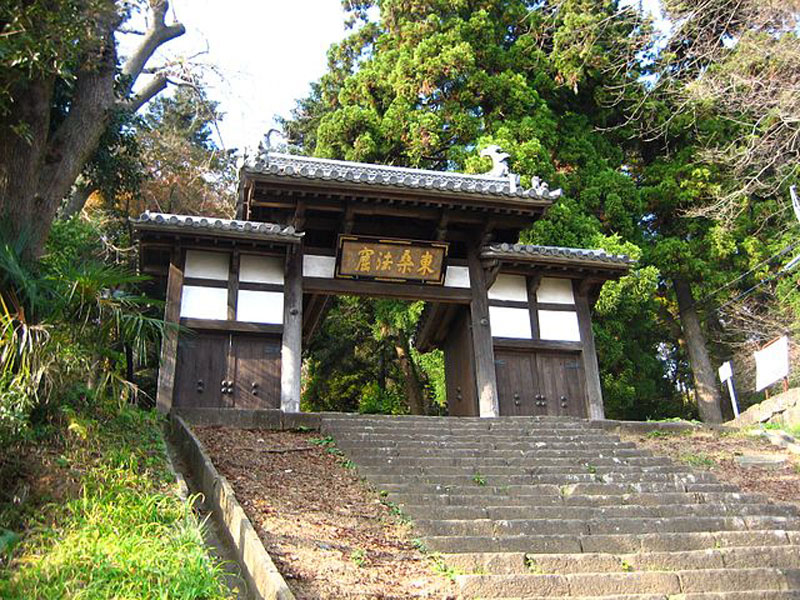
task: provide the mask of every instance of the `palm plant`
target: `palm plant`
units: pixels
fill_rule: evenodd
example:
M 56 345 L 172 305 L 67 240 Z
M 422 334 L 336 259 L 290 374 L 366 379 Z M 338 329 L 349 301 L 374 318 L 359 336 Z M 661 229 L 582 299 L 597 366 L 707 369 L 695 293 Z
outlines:
M 135 292 L 145 278 L 130 273 L 125 267 L 104 262 L 101 256 L 91 255 L 75 258 L 35 263 L 23 260 L 24 240 L 7 241 L 0 238 L 0 445 L 17 435 L 25 427 L 28 413 L 36 406 L 55 405 L 63 398 L 63 392 L 80 383 L 91 389 L 94 396 L 124 401 L 138 390 L 126 366 L 126 348 L 134 360 L 142 361 L 157 344 L 163 331 L 163 321 L 157 317 L 159 302 Z

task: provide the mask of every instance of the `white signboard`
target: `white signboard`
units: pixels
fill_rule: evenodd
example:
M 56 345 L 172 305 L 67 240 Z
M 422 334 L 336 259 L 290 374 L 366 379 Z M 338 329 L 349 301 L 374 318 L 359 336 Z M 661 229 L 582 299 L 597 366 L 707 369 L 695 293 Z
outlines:
M 730 361 L 727 361 L 721 365 L 718 370 L 720 382 L 724 382 L 732 378 L 732 367 Z
M 733 383 L 733 378 L 732 365 L 731 361 L 727 361 L 719 367 L 718 371 L 719 377 L 721 382 L 726 384 L 731 402 L 733 411 L 735 417 L 739 417 L 739 410 Z
M 760 391 L 789 375 L 789 359 L 788 338 L 783 336 L 763 349 L 754 353 L 754 357 L 756 362 L 756 391 Z

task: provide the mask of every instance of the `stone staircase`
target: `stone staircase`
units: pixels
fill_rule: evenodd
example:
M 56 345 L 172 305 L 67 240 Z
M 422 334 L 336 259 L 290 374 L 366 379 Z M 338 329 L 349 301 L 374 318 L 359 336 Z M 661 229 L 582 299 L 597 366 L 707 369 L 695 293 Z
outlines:
M 360 473 L 407 515 L 428 551 L 440 553 L 457 581 L 462 598 L 536 599 L 574 597 L 608 600 L 771 600 L 800 599 L 800 520 L 796 507 L 771 503 L 763 496 L 745 493 L 705 472 L 696 472 L 652 454 L 603 431 L 588 421 L 555 417 L 524 417 L 496 419 L 325 415 L 321 427 L 357 466 Z

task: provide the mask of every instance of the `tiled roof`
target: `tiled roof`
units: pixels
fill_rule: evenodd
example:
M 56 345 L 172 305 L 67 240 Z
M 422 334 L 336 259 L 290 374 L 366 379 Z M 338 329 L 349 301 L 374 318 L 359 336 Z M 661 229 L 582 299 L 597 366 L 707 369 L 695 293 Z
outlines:
M 447 192 L 473 193 L 477 195 L 552 201 L 561 195 L 561 190 L 550 190 L 547 183 L 534 177 L 533 187 L 526 189 L 520 188 L 507 177 L 499 178 L 486 175 L 475 175 L 353 162 L 275 153 L 269 153 L 253 165 L 245 168 L 247 173 L 328 181 L 351 182 L 359 184 Z
M 513 244 L 504 243 L 486 246 L 481 249 L 481 257 L 486 258 L 512 259 L 536 261 L 537 259 L 550 260 L 567 260 L 572 261 L 576 260 L 620 268 L 627 268 L 637 262 L 626 255 L 617 255 L 609 254 L 602 250 L 579 249 L 575 248 L 535 245 Z
M 172 214 L 151 212 L 147 211 L 137 219 L 130 219 L 136 230 L 152 230 L 182 232 L 193 230 L 204 233 L 220 234 L 225 236 L 270 241 L 280 241 L 286 243 L 296 243 L 300 241 L 304 234 L 296 231 L 292 226 L 284 227 L 280 225 L 269 223 Z

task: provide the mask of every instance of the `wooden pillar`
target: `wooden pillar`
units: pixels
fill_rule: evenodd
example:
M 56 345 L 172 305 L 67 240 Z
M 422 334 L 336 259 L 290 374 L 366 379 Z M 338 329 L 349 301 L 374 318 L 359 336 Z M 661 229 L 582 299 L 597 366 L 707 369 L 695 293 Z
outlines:
M 301 245 L 287 247 L 286 265 L 284 283 L 284 311 L 281 356 L 281 409 L 285 412 L 300 412 L 300 388 L 301 384 L 303 303 L 302 274 L 303 251 Z
M 239 274 L 240 256 L 238 248 L 232 252 L 229 265 L 228 288 L 227 311 L 227 319 L 230 321 L 236 321 L 239 285 Z
M 184 273 L 183 272 L 183 253 L 181 249 L 175 248 L 172 253 L 168 270 L 164 319 L 166 326 L 162 338 L 158 384 L 156 402 L 158 410 L 163 413 L 170 413 L 173 397 L 179 336 L 178 329 Z
M 489 319 L 489 308 L 485 273 L 479 257 L 479 250 L 476 246 L 468 251 L 468 263 L 472 298 L 470 302 L 470 313 L 472 336 L 472 350 L 474 358 L 476 385 L 479 413 L 480 417 L 495 417 L 499 415 L 499 406 L 493 345 Z
M 587 282 L 577 282 L 573 283 L 582 347 L 581 355 L 586 381 L 587 414 L 589 419 L 598 420 L 605 418 L 600 377 L 595 344 L 591 322 L 591 313 L 588 295 L 588 287 Z

